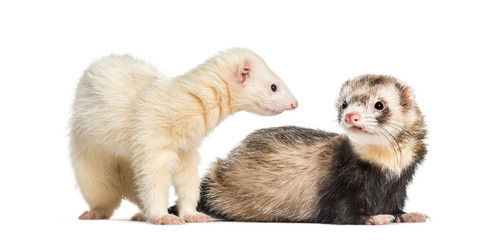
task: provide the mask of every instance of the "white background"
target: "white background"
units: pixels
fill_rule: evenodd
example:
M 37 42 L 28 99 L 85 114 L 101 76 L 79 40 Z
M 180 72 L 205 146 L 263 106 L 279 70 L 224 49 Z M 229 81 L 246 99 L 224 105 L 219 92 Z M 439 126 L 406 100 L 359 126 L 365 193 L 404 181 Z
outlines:
M 466 237 L 481 236 L 499 238 L 501 172 L 500 135 L 500 108 L 502 53 L 502 8 L 493 1 L 415 1 L 347 1 L 308 1 L 180 1 L 176 3 L 145 1 L 14 1 L 0 3 L 0 147 L 0 209 L 0 239 L 45 237 L 72 239 L 101 239 L 113 237 L 124 239 L 217 238 L 229 239 L 274 237 L 282 239 L 297 238 L 388 238 L 421 239 L 427 237 Z M 216 157 L 222 157 L 250 132 L 259 128 L 284 125 L 296 125 L 338 132 L 334 103 L 341 83 L 347 79 L 363 73 L 392 74 L 413 86 L 427 121 L 429 153 L 410 187 L 406 210 L 427 213 L 433 221 L 423 224 L 395 224 L 379 227 L 300 224 L 214 222 L 207 224 L 187 224 L 183 226 L 157 226 L 126 221 L 138 210 L 125 200 L 110 221 L 80 221 L 76 218 L 88 208 L 75 184 L 68 152 L 68 124 L 75 87 L 83 71 L 91 61 L 111 53 L 128 53 L 153 63 L 168 76 L 181 75 L 217 52 L 235 46 L 250 48 L 262 56 L 273 70 L 284 80 L 299 101 L 299 109 L 271 117 L 262 117 L 246 113 L 238 113 L 224 121 L 204 142 L 200 150 L 202 157 L 201 174 Z

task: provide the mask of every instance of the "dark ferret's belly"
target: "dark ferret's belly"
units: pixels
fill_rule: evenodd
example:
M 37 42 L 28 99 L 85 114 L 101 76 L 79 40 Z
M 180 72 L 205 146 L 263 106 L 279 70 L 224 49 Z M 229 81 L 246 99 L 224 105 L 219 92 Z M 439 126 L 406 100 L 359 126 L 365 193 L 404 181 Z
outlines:
M 250 135 L 224 159 L 218 159 L 202 182 L 201 197 L 198 210 L 217 218 L 238 221 L 275 221 L 356 224 L 366 223 L 368 217 L 384 213 L 397 216 L 403 213 L 406 196 L 406 187 L 411 179 L 418 161 L 403 171 L 399 177 L 391 178 L 379 167 L 362 160 L 353 151 L 349 139 L 345 136 L 313 129 L 294 127 L 280 127 L 259 130 Z

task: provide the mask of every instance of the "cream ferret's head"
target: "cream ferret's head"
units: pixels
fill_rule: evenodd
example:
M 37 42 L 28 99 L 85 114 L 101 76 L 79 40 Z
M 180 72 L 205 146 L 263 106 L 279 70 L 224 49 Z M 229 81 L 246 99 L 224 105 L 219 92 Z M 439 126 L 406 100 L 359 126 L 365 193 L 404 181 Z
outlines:
M 260 115 L 276 115 L 281 113 L 286 110 L 295 110 L 298 106 L 298 101 L 285 84 L 268 66 L 262 58 L 250 50 L 241 48 L 235 48 L 221 54 L 228 62 L 232 62 L 232 68 L 230 80 L 232 99 L 239 110 L 242 110 Z
M 339 98 L 336 104 L 338 111 L 338 124 L 344 129 L 351 140 L 359 144 L 369 144 L 382 146 L 406 143 L 407 139 L 412 138 L 423 139 L 425 134 L 423 117 L 415 101 L 412 89 L 408 86 L 393 77 L 385 75 L 362 75 L 353 79 L 346 81 L 341 88 Z

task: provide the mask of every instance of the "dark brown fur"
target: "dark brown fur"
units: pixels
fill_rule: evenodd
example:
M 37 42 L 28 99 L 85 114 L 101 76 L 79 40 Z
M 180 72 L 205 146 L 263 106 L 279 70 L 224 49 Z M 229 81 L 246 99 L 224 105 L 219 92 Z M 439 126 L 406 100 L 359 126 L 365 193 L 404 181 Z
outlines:
M 343 84 L 337 106 L 340 116 L 345 111 L 340 107 L 345 100 L 349 104 L 363 104 L 366 108 L 371 96 L 379 93 L 396 94 L 395 99 L 379 95 L 387 108 L 377 113 L 376 121 L 383 129 L 393 123 L 400 128 L 394 132 L 389 131 L 390 136 L 382 136 L 382 140 L 388 139 L 388 150 L 381 150 L 376 147 L 376 151 L 390 151 L 390 159 L 380 159 L 368 154 L 365 143 L 355 142 L 346 136 L 313 129 L 290 126 L 257 130 L 242 141 L 240 145 L 230 152 L 227 159 L 217 159 L 203 180 L 199 210 L 219 219 L 242 221 L 270 221 L 309 222 L 343 224 L 375 224 L 374 216 L 382 214 L 393 215 L 399 222 L 417 218 L 409 217 L 403 212 L 407 195 L 406 190 L 418 166 L 424 159 L 427 152 L 424 140 L 426 133 L 423 117 L 413 98 L 410 88 L 390 76 L 374 75 L 364 75 Z M 400 100 L 396 107 L 387 103 L 393 99 Z M 361 91 L 368 94 L 349 95 L 355 91 Z M 403 153 L 407 149 L 412 153 L 407 155 Z M 339 116 L 337 120 L 342 121 L 343 117 Z

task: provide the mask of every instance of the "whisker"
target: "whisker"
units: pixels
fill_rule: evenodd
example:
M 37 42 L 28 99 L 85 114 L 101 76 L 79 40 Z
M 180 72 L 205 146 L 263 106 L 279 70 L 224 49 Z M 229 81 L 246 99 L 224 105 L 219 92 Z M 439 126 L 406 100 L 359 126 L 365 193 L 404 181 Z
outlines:
M 401 131 L 402 128 L 398 127 L 399 126 L 395 126 L 388 124 L 385 125 L 395 130 L 400 131 Z
M 391 140 L 386 136 L 385 132 L 382 132 L 382 130 L 386 130 L 379 127 L 375 129 L 386 138 L 393 150 L 395 154 L 397 162 L 398 160 L 399 162 L 397 151 L 395 146 Z M 391 136 L 392 138 L 392 135 Z
M 407 131 L 407 126 L 406 128 L 404 122 L 399 122 L 391 121 L 387 122 L 381 126 L 377 120 L 373 117 L 365 117 L 366 126 L 364 130 L 369 132 L 373 132 L 378 137 L 380 142 L 384 142 L 384 138 L 388 142 L 394 152 L 397 163 L 402 167 L 403 161 L 403 155 L 402 148 L 399 142 L 395 136 L 390 132 L 400 132 Z M 396 116 L 397 118 L 402 120 L 402 116 Z
M 397 155 L 397 151 L 395 151 L 396 155 L 396 159 L 401 165 L 402 163 L 402 150 L 400 145 L 396 138 L 386 129 L 382 127 L 379 127 L 379 129 L 381 129 L 387 133 L 394 141 L 394 144 L 395 142 L 399 151 L 399 158 Z
M 385 126 L 387 126 L 392 129 L 400 132 L 402 131 L 404 126 L 396 124 L 391 122 L 387 122 L 386 124 L 385 122 Z M 378 127 L 383 128 L 377 123 L 379 122 L 373 119 L 367 119 L 365 120 L 367 124 L 366 125 L 373 127 Z M 390 134 L 389 130 L 385 129 L 387 133 L 388 132 Z
M 392 122 L 387 122 L 386 125 L 390 125 L 398 127 L 402 127 L 400 128 L 404 127 L 404 124 Z
M 380 136 L 380 135 L 384 135 L 380 132 L 376 132 L 375 135 L 379 138 L 380 142 L 383 142 Z M 389 141 L 389 139 L 386 140 Z

